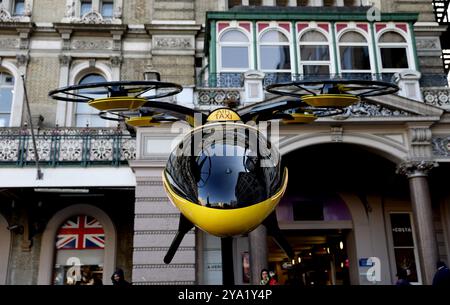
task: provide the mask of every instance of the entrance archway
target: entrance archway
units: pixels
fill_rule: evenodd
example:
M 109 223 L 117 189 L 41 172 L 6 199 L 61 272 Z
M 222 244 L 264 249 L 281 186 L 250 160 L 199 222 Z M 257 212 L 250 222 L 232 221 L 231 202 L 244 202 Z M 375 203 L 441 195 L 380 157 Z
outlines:
M 378 257 L 382 264 L 379 284 L 392 284 L 391 266 L 387 241 L 383 200 L 387 196 L 408 198 L 408 185 L 406 180 L 396 174 L 395 158 L 386 159 L 386 152 L 375 154 L 371 148 L 352 144 L 335 143 L 308 146 L 283 155 L 283 162 L 289 169 L 289 182 L 287 192 L 277 210 L 280 226 L 298 249 L 301 259 L 305 262 L 302 251 L 308 253 L 315 251 L 325 256 L 334 257 L 334 264 L 325 272 L 334 272 L 334 276 L 330 276 L 321 283 L 331 283 L 372 284 L 367 277 L 360 274 L 369 268 L 362 268 L 361 262 L 370 257 Z M 338 246 L 336 253 L 328 253 L 333 243 Z M 345 267 L 348 267 L 348 278 L 343 277 Z M 271 253 L 269 241 L 269 264 Z M 339 260 L 335 259 L 340 254 Z

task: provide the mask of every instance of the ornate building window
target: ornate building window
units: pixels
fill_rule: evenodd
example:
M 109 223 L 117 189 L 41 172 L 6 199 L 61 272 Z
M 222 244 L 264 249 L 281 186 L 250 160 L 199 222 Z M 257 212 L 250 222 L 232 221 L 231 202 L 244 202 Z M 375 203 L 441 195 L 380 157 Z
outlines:
M 91 107 L 86 103 L 77 103 L 75 107 L 76 107 L 75 112 L 75 127 L 86 127 L 87 125 L 90 127 L 105 127 L 106 125 L 105 120 L 101 119 L 98 115 L 99 111 L 92 107 Z M 85 84 L 90 83 L 103 82 L 107 80 L 101 74 L 96 74 L 92 73 L 94 74 L 89 74 L 83 77 L 79 82 L 79 84 Z M 89 89 L 84 89 L 83 91 L 79 91 L 84 94 L 89 93 Z M 95 95 L 96 98 L 100 98 L 101 96 Z
M 330 48 L 328 38 L 323 34 L 318 31 L 314 30 L 310 30 L 301 35 L 299 40 L 300 48 L 300 70 L 302 74 L 309 75 L 328 75 L 330 72 Z
M 408 44 L 405 38 L 400 34 L 396 32 L 392 31 L 388 31 L 381 35 L 378 42 L 379 49 L 379 53 L 381 60 L 381 64 L 383 71 L 390 70 L 407 69 L 410 67 L 409 63 L 408 48 Z
M 62 224 L 57 232 L 56 239 L 56 252 L 53 279 L 53 284 L 58 285 L 102 284 L 105 244 L 105 232 L 102 225 L 96 218 L 85 215 L 77 215 L 69 218 Z
M 29 22 L 32 11 L 33 4 L 33 0 L 4 0 L 0 2 L 0 21 L 25 22 Z
M 242 32 L 238 30 L 229 30 L 221 35 L 220 40 L 220 47 L 219 66 L 221 71 L 245 71 L 249 69 L 249 65 L 250 61 L 249 56 L 250 42 L 248 37 Z
M 8 127 L 10 126 L 12 106 L 13 99 L 14 83 L 14 77 L 6 72 L 0 72 L 0 127 Z
M 92 11 L 92 0 L 82 0 L 80 4 L 80 17 L 81 17 L 88 13 Z
M 344 73 L 371 73 L 371 66 L 369 50 L 367 39 L 361 34 L 355 31 L 347 31 L 340 37 L 339 41 L 340 61 L 341 71 Z
M 87 23 L 102 24 L 121 24 L 122 10 L 123 0 L 66 0 L 66 12 L 62 22 Z
M 260 38 L 259 43 L 259 66 L 262 71 L 273 72 L 290 72 L 291 68 L 290 43 L 288 37 L 280 31 L 272 29 L 263 33 Z

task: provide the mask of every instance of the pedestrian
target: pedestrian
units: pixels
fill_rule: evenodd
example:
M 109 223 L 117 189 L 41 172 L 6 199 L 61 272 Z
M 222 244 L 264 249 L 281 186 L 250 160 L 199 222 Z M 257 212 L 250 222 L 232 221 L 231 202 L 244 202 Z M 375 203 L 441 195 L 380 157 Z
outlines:
M 266 269 L 262 269 L 261 272 L 261 278 L 260 285 L 269 285 L 270 279 L 269 271 Z
M 450 271 L 449 269 L 444 262 L 440 261 L 438 261 L 436 265 L 437 269 L 437 270 L 433 279 L 433 283 L 431 284 L 434 286 L 446 287 L 450 287 Z
M 274 271 L 270 271 L 269 274 L 269 279 L 270 277 L 269 284 L 270 285 L 278 285 L 277 276 Z
M 408 279 L 407 270 L 400 268 L 397 273 L 398 281 L 397 279 L 396 285 L 399 286 L 407 286 L 411 285 Z
M 124 273 L 122 269 L 118 268 L 113 274 L 111 277 L 112 283 L 115 286 L 128 286 L 131 284 L 125 280 L 124 277 Z

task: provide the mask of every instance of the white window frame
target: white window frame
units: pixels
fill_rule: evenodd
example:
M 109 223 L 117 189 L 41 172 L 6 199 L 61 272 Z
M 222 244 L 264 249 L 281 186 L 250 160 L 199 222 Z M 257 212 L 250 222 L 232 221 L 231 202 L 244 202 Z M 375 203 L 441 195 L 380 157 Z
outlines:
M 250 35 L 244 31 L 237 27 L 230 27 L 225 29 L 219 34 L 219 38 L 217 42 L 217 64 L 218 68 L 217 71 L 218 73 L 227 72 L 233 73 L 234 72 L 238 73 L 242 72 L 246 72 L 252 68 L 252 60 L 253 62 L 252 53 L 252 43 Z M 242 68 L 224 68 L 222 64 L 222 47 L 247 47 L 248 51 L 248 67 Z M 247 42 L 243 43 L 243 42 L 221 42 L 223 35 L 231 31 L 237 31 L 244 35 L 247 39 Z
M 66 17 L 62 20 L 65 21 L 77 20 L 83 17 L 81 14 L 81 2 L 84 0 L 75 0 L 77 1 L 70 0 L 66 0 Z M 106 0 L 106 2 L 113 2 L 113 13 L 111 17 L 101 17 L 106 19 L 121 19 L 122 17 L 123 0 Z M 102 4 L 103 0 L 90 0 L 91 4 L 91 12 L 96 12 L 101 16 L 101 12 Z M 66 20 L 67 18 L 72 19 L 70 20 Z
M 377 35 L 377 47 L 376 45 L 377 53 L 377 57 L 379 64 L 379 69 L 381 73 L 393 73 L 400 72 L 406 70 L 412 69 L 413 70 L 417 70 L 415 66 L 413 50 L 411 49 L 412 43 L 409 37 L 403 32 L 390 27 L 382 30 Z M 381 48 L 398 48 L 405 49 L 407 58 L 408 67 L 404 68 L 384 68 L 381 55 Z M 380 42 L 380 38 L 385 34 L 391 32 L 398 34 L 406 40 L 402 43 L 395 42 L 389 43 Z
M 414 218 L 412 212 L 404 209 L 398 208 L 393 207 L 386 211 L 385 216 L 387 229 L 388 235 L 387 233 L 387 238 L 389 246 L 388 252 L 390 257 L 391 269 L 391 275 L 393 280 L 394 280 L 393 284 L 395 283 L 396 267 L 396 263 L 392 231 L 391 217 L 389 216 L 392 214 L 409 214 L 410 218 L 411 225 L 414 245 L 414 251 L 415 263 L 417 271 L 418 282 L 411 282 L 412 285 L 421 285 L 423 281 L 422 282 L 421 266 L 419 258 L 418 250 L 417 245 L 417 239 L 415 231 L 415 227 Z
M 292 43 L 291 34 L 282 28 L 278 27 L 269 26 L 269 27 L 260 32 L 258 36 L 257 46 L 258 50 L 257 49 L 258 57 L 258 66 L 260 71 L 270 73 L 292 73 L 293 69 L 293 65 L 295 65 L 295 60 L 292 48 Z M 289 46 L 290 65 L 291 65 L 290 69 L 282 69 L 278 70 L 274 69 L 263 69 L 261 62 L 262 57 L 261 54 L 261 46 Z M 287 39 L 287 42 L 276 42 L 266 43 L 268 42 L 261 43 L 261 39 L 268 31 L 277 31 L 284 35 Z
M 30 21 L 30 17 L 32 12 L 33 6 L 33 1 L 35 0 L 24 0 L 24 13 L 20 15 L 15 15 L 15 6 L 16 0 L 3 0 L 1 5 L 0 6 L 3 10 L 7 12 L 10 16 L 14 18 L 15 21 L 27 22 Z
M 94 65 L 90 64 L 89 59 L 73 66 L 70 70 L 69 81 L 69 85 L 73 85 L 78 84 L 81 79 L 85 76 L 89 74 L 99 74 L 105 77 L 106 81 L 119 80 L 119 79 L 113 77 L 113 72 L 109 66 L 103 62 L 95 61 Z M 61 112 L 60 117 L 65 117 L 64 122 L 57 122 L 61 126 L 74 127 L 76 124 L 75 118 L 76 112 L 76 103 L 68 102 L 66 107 L 62 107 L 56 111 L 65 111 L 65 116 Z M 117 127 L 117 122 L 105 120 L 105 127 Z
M 304 66 L 318 65 L 327 66 L 329 67 L 329 71 L 330 75 L 336 73 L 333 60 L 333 51 L 331 41 L 328 33 L 325 31 L 317 27 L 309 27 L 304 29 L 298 33 L 297 40 L 298 41 L 297 45 L 298 63 L 299 65 L 298 70 L 300 74 L 304 74 Z M 301 46 L 328 46 L 329 52 L 329 61 L 303 61 L 301 57 Z M 304 42 L 301 40 L 302 36 L 311 31 L 316 31 L 325 36 L 327 40 L 326 42 Z
M 356 73 L 356 74 L 360 73 L 362 74 L 367 73 L 374 74 L 376 73 L 376 69 L 374 61 L 374 56 L 372 48 L 370 44 L 371 38 L 368 33 L 356 28 L 350 27 L 344 30 L 342 30 L 339 34 L 337 38 L 337 49 L 338 63 L 339 69 L 341 74 L 346 73 Z M 344 70 L 342 67 L 341 54 L 340 47 L 343 46 L 363 46 L 368 48 L 370 69 L 366 70 Z M 366 42 L 341 42 L 342 36 L 349 32 L 355 32 L 362 35 L 365 38 Z
M 10 112 L 0 112 L 0 114 L 9 114 L 9 120 L 10 121 L 6 122 L 5 126 L 0 126 L 1 127 L 10 127 L 12 122 L 12 114 L 14 98 L 14 90 L 15 84 L 17 80 L 15 79 L 13 74 L 8 71 L 4 70 L 0 70 L 0 76 L 3 74 L 11 76 L 13 79 L 13 84 L 11 85 L 5 85 L 1 83 L 0 84 L 0 88 L 6 88 L 10 89 L 11 93 L 11 105 L 9 111 Z

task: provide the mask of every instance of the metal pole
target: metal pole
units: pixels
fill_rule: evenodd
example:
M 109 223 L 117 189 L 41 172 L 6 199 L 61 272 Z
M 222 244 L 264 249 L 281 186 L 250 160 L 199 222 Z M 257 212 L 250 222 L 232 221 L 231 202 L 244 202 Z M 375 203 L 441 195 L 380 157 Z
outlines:
M 39 155 L 37 150 L 36 141 L 34 133 L 34 129 L 31 114 L 29 102 L 26 88 L 24 75 L 23 74 L 21 75 L 24 91 L 24 93 L 27 110 L 28 115 L 29 119 L 29 124 L 31 131 L 33 146 L 35 158 L 35 162 L 37 171 L 37 180 L 42 180 L 43 178 L 43 174 L 40 168 L 39 161 Z

